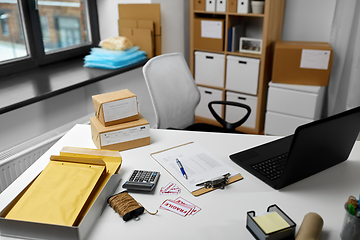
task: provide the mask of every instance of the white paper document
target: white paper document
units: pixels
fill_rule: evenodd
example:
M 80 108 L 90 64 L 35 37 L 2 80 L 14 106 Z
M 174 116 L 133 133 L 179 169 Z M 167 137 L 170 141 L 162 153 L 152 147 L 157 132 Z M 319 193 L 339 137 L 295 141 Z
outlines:
M 230 177 L 240 174 L 239 172 L 227 165 L 217 157 L 199 145 L 193 142 L 155 153 L 150 155 L 162 166 L 190 192 L 192 192 L 202 188 L 204 186 L 196 186 L 196 184 L 219 178 L 228 173 L 231 173 Z M 180 159 L 188 179 L 184 177 L 175 159 Z
M 214 21 L 202 20 L 201 23 L 201 37 L 206 38 L 210 38 L 221 39 L 222 37 L 222 22 L 220 21 Z
M 303 49 L 302 51 L 300 67 L 301 68 L 318 69 L 327 70 L 329 65 L 330 56 L 331 52 L 328 50 L 317 50 Z
M 106 103 L 102 105 L 104 113 L 104 118 L 105 122 L 113 121 L 119 119 L 128 117 L 133 116 L 138 114 L 137 109 L 136 97 L 131 97 L 133 98 L 123 99 L 118 101 L 114 101 Z

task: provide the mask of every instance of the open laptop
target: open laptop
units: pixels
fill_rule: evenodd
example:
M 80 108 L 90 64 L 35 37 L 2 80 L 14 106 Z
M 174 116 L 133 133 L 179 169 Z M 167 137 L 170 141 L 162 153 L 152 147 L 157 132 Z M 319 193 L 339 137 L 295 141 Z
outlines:
M 360 106 L 333 116 L 312 122 L 298 127 L 293 135 L 288 136 L 253 148 L 230 155 L 230 159 L 240 166 L 266 183 L 275 189 L 280 189 L 322 171 L 346 160 L 350 153 L 358 135 L 360 130 Z

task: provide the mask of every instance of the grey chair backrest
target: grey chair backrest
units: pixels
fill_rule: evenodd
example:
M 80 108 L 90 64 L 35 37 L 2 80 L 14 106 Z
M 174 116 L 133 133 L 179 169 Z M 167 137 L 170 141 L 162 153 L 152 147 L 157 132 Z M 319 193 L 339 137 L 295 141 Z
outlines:
M 182 54 L 178 53 L 170 53 L 157 56 L 149 60 L 143 67 L 143 73 L 150 95 L 154 108 L 156 119 L 156 128 L 166 129 L 167 128 L 184 128 L 194 123 L 195 115 L 195 110 L 200 100 L 200 93 L 194 80 L 187 64 Z

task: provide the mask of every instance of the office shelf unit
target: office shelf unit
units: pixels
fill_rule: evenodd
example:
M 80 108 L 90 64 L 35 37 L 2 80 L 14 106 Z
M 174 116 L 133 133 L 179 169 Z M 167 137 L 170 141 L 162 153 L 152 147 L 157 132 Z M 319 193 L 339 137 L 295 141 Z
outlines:
M 212 89 L 217 92 L 221 92 L 222 100 L 226 100 L 228 95 L 239 95 L 238 99 L 246 99 L 247 96 L 252 99 L 256 99 L 252 118 L 254 122 L 250 124 L 245 124 L 236 129 L 246 133 L 259 134 L 264 134 L 264 123 L 268 83 L 271 79 L 271 73 L 273 57 L 274 44 L 276 40 L 280 40 L 282 31 L 283 15 L 285 5 L 284 0 L 265 0 L 264 14 L 242 13 L 237 13 L 235 8 L 230 5 L 236 4 L 236 0 L 227 0 L 226 12 L 211 12 L 202 10 L 201 4 L 205 4 L 205 0 L 191 0 L 190 7 L 190 69 L 195 79 L 196 63 L 196 53 L 200 53 L 204 52 L 215 55 L 222 55 L 224 67 L 223 65 L 224 78 L 220 80 L 222 83 L 215 85 L 211 84 L 197 83 L 197 85 L 208 89 Z M 251 92 L 247 92 L 240 87 L 234 90 L 227 82 L 227 69 L 229 60 L 235 57 L 241 59 L 246 58 L 252 61 L 257 59 L 258 65 L 257 89 Z M 222 51 L 218 50 L 211 50 L 211 47 L 194 47 L 196 39 L 195 35 L 199 35 L 198 28 L 194 26 L 199 19 L 210 19 L 223 21 L 223 34 L 222 38 L 223 44 Z M 246 26 L 242 37 L 262 39 L 262 49 L 261 53 L 245 53 L 237 51 L 228 51 L 229 29 L 239 25 Z M 218 125 L 215 119 L 200 116 L 196 115 L 196 122 L 203 122 Z M 224 108 L 221 111 L 222 116 L 226 118 L 232 114 Z M 236 74 L 240 81 L 242 77 Z

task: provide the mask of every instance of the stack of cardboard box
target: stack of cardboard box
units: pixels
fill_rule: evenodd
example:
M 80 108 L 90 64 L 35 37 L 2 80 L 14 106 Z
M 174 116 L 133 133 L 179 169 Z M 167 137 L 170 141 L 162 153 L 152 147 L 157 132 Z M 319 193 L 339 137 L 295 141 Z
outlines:
M 97 148 L 120 151 L 138 147 L 150 144 L 150 127 L 148 121 L 142 117 L 138 111 L 137 96 L 127 89 L 122 90 L 103 94 L 95 95 L 92 97 L 95 113 L 95 117 L 90 118 L 92 139 Z
M 160 4 L 119 4 L 118 7 L 119 18 L 118 22 L 119 32 L 119 36 L 124 36 L 130 39 L 135 46 L 139 46 L 141 50 L 145 51 L 148 58 L 152 58 L 153 56 L 161 54 L 161 25 Z

